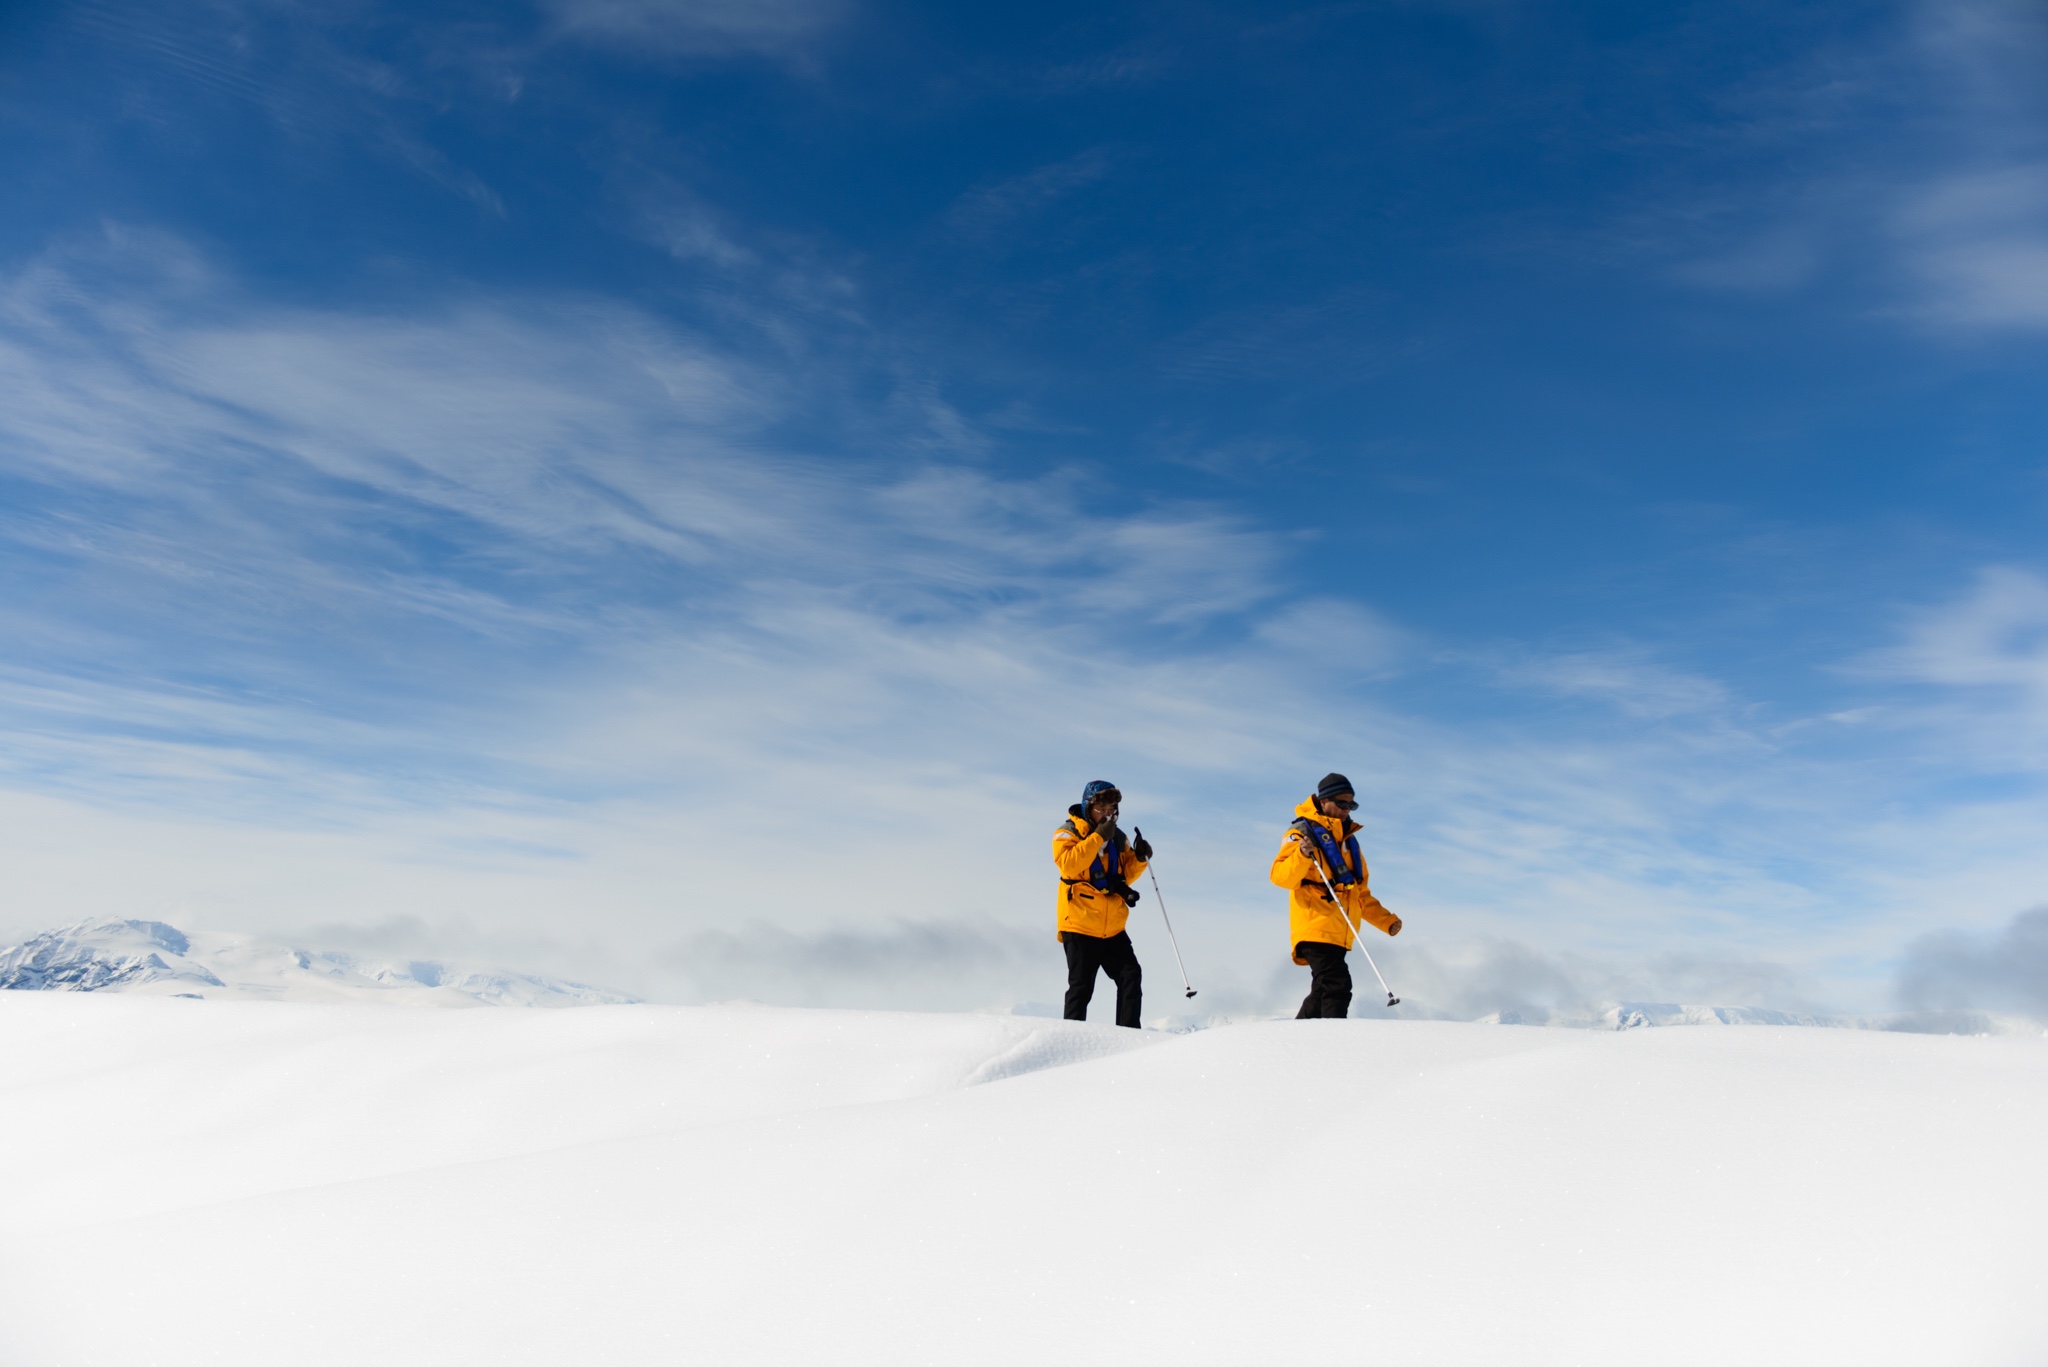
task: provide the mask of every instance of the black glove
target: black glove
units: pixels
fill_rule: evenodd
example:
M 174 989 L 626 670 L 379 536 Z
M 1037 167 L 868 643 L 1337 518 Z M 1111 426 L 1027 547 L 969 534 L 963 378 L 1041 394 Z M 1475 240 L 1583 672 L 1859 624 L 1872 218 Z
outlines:
M 1094 833 L 1103 837 L 1106 845 L 1112 846 L 1124 843 L 1122 833 L 1113 821 L 1106 821 L 1096 829 Z
M 1153 853 L 1153 848 L 1143 836 L 1141 828 L 1135 828 L 1135 838 L 1130 846 L 1131 851 L 1142 861 L 1149 863 Z
M 1121 896 L 1128 908 L 1134 908 L 1140 900 L 1140 892 L 1126 884 L 1119 884 L 1110 889 Z

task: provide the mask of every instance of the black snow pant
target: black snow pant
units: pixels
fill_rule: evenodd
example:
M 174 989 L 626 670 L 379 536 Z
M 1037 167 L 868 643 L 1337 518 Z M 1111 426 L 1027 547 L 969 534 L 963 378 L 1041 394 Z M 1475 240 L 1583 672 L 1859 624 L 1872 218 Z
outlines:
M 1069 930 L 1063 933 L 1062 940 L 1068 967 L 1068 984 L 1064 1004 L 1064 1017 L 1069 1020 L 1086 1020 L 1099 968 L 1117 984 L 1116 1025 L 1133 1028 L 1140 1026 L 1142 972 L 1127 932 L 1108 937 L 1093 937 Z
M 1318 942 L 1300 942 L 1295 947 L 1296 955 L 1308 961 L 1312 976 L 1310 989 L 1297 1014 L 1297 1019 L 1326 1018 L 1346 1018 L 1353 993 L 1352 977 L 1346 961 L 1347 949 L 1334 944 Z

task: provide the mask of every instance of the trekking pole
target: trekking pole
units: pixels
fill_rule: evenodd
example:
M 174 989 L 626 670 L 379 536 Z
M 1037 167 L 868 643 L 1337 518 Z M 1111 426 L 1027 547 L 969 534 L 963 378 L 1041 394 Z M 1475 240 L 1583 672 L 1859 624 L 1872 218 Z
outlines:
M 1164 903 L 1163 895 L 1160 891 L 1155 872 L 1148 861 L 1147 868 L 1148 875 L 1155 890 L 1155 898 L 1158 902 L 1184 985 L 1186 997 L 1190 999 L 1197 995 L 1197 990 L 1191 986 Z M 1134 827 L 1138 837 L 1142 840 L 1142 829 Z
M 1379 981 L 1388 998 L 1387 1005 L 1390 1009 L 1399 1004 L 1400 999 L 1393 994 L 1365 946 L 1362 936 L 1363 918 L 1352 928 L 1356 945 Z M 1335 892 L 1334 887 L 1319 861 L 1311 855 L 1311 861 L 1338 911 L 1340 917 L 1350 926 L 1349 914 Z

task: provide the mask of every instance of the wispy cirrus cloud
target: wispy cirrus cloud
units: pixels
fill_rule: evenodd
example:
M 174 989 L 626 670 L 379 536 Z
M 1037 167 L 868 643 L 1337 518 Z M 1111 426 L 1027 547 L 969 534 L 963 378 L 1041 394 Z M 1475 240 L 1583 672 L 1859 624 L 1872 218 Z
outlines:
M 1696 289 L 1760 297 L 1783 296 L 1824 287 L 1846 288 L 1866 312 L 1952 332 L 1998 334 L 2048 327 L 2048 107 L 2038 75 L 2048 57 L 2048 28 L 2037 7 L 2017 0 L 1970 0 L 1966 3 L 1912 5 L 1860 40 L 1827 42 L 1802 61 L 1726 95 L 1729 117 L 1716 142 L 1732 168 L 1725 181 L 1664 199 L 1618 234 L 1637 252 L 1665 257 L 1672 279 Z M 1797 155 L 1802 168 L 1796 179 L 1755 171 L 1752 157 Z
M 681 631 L 696 645 L 851 625 L 1052 621 L 1078 645 L 1123 621 L 1182 625 L 1243 609 L 1271 590 L 1269 539 L 1207 507 L 1110 519 L 1084 513 L 1087 480 L 1068 471 L 1012 482 L 924 457 L 903 465 L 898 452 L 928 450 L 917 413 L 875 463 L 803 455 L 772 433 L 812 399 L 750 362 L 628 311 L 574 299 L 462 305 L 407 318 L 195 307 L 189 288 L 202 279 L 210 298 L 226 287 L 164 242 L 129 236 L 104 248 L 120 258 L 156 253 L 175 270 L 111 308 L 48 262 L 11 283 L 0 363 L 27 400 L 7 417 L 11 471 L 36 494 L 12 525 L 16 548 L 64 563 L 81 581 L 120 582 L 232 653 L 239 670 L 287 670 L 305 647 L 303 613 L 317 611 L 329 633 L 433 636 L 436 667 L 545 652 L 574 661 L 603 641 L 629 650 Z M 425 688 L 424 673 L 382 659 L 391 687 Z M 326 692 L 362 684 L 361 670 L 325 679 Z M 270 660 L 256 643 L 289 621 Z
M 801 57 L 815 40 L 846 20 L 856 8 L 849 0 L 544 0 L 544 7 L 562 35 L 642 57 L 723 57 L 753 55 L 783 58 Z
M 1008 230 L 1109 176 L 1115 165 L 1114 148 L 1096 147 L 1023 173 L 981 185 L 961 195 L 946 213 L 946 224 L 956 232 L 972 238 L 989 238 Z
M 1265 865 L 1286 812 L 1321 772 L 1342 767 L 1361 783 L 1374 868 L 1421 938 L 1394 954 L 1446 965 L 1435 993 L 1461 1011 L 1459 944 L 1495 940 L 1653 965 L 1629 980 L 1656 997 L 1691 981 L 1653 967 L 1742 939 L 1760 964 L 1860 959 L 1866 979 L 1952 862 L 1941 847 L 1894 857 L 1874 882 L 1859 779 L 1766 733 L 1732 689 L 1629 646 L 1555 655 L 1445 644 L 1351 599 L 1300 597 L 1286 568 L 1299 537 L 1206 503 L 1104 501 L 1100 474 L 1077 466 L 1002 477 L 932 427 L 933 385 L 861 412 L 862 449 L 809 450 L 804 433 L 845 413 L 846 395 L 899 373 L 811 334 L 811 367 L 785 367 L 768 331 L 716 334 L 587 297 L 457 295 L 404 311 L 268 306 L 176 241 L 129 232 L 19 270 L 0 292 L 0 373 L 23 400 L 0 415 L 13 662 L 0 682 L 15 830 L 45 853 L 13 867 L 10 901 L 36 930 L 59 895 L 70 911 L 146 911 L 280 934 L 318 923 L 405 924 L 436 953 L 546 944 L 561 968 L 657 996 L 759 994 L 898 1004 L 1039 1001 L 1051 963 L 1044 842 L 1079 777 L 1115 777 L 1163 853 L 1160 869 L 1213 1000 L 1276 1010 L 1292 990 Z M 1572 695 L 1614 704 L 1567 724 L 1493 707 L 1481 718 L 1431 695 L 1475 683 L 1535 699 Z M 88 855 L 114 828 L 153 880 Z
M 1729 688 L 1720 681 L 1670 668 L 1642 649 L 1572 650 L 1532 656 L 1499 664 L 1501 679 L 1509 684 L 1552 691 L 1563 696 L 1601 701 L 1637 718 L 1659 718 L 1720 712 L 1734 702 Z
M 1947 326 L 1986 329 L 2048 329 L 2048 159 L 1934 181 L 1916 191 L 1895 213 L 1894 230 L 1910 270 L 1921 287 L 1919 311 L 1927 319 Z
M 1929 729 L 1964 755 L 1970 768 L 1986 773 L 2025 771 L 2048 774 L 2048 581 L 2029 569 L 2004 566 L 1984 568 L 1966 590 L 1949 601 L 1919 608 L 1908 616 L 1899 642 L 1852 662 L 1855 672 L 1909 686 L 1911 690 L 1884 719 L 1888 724 Z
M 2048 582 L 2025 568 L 1999 567 L 1983 570 L 1966 593 L 1949 604 L 1923 611 L 1911 624 L 1904 642 L 1873 657 L 1874 663 L 1901 678 L 1922 682 L 2010 690 L 2015 696 L 2035 704 L 2048 703 Z

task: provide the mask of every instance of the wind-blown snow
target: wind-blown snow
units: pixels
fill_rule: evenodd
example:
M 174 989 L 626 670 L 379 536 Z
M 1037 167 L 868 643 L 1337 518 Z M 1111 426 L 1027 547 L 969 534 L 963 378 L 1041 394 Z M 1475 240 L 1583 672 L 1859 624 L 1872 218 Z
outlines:
M 1778 1028 L 1582 1031 L 1403 1021 L 1271 1021 L 1174 1036 L 1011 1017 L 632 1006 L 565 1012 L 411 1012 L 56 993 L 0 993 L 0 1165 L 12 1178 L 0 1222 L 0 1361 L 28 1364 L 766 1364 L 1244 1364 L 1303 1361 L 1439 1364 L 1894 1364 L 2017 1367 L 2048 1361 L 2048 1251 L 2048 1041 Z
M 472 1006 L 483 1005 L 553 1006 L 630 1003 L 629 995 L 560 979 L 424 960 L 366 960 L 342 952 L 299 949 L 231 933 L 188 933 L 158 921 L 109 919 L 85 922 L 46 932 L 0 954 L 0 990 L 94 991 L 182 997 L 320 1002 L 370 1001 L 414 1005 Z

